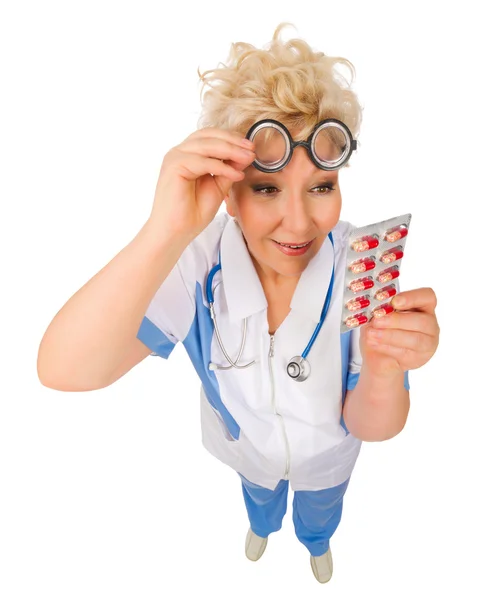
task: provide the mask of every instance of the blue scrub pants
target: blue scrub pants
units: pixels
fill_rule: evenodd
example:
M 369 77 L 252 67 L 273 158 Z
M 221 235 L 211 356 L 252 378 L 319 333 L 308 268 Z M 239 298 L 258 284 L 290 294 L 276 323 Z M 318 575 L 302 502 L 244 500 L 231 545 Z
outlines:
M 326 553 L 329 548 L 329 541 L 337 528 L 341 518 L 343 502 L 343 497 L 349 482 L 350 477 L 344 483 L 332 488 L 314 491 L 294 491 L 293 506 L 293 519 L 296 535 L 299 540 L 309 551 L 312 556 L 319 556 Z M 268 535 L 281 529 L 282 521 L 287 509 L 288 480 L 281 480 L 273 491 L 248 481 L 244 476 L 238 473 L 242 480 L 242 489 L 251 529 L 256 534 L 261 537 L 268 537 Z

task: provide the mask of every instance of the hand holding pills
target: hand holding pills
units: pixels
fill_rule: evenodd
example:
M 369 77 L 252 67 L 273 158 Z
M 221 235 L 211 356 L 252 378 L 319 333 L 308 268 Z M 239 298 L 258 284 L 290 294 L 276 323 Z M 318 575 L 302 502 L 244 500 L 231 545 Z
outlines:
M 360 333 L 360 347 L 364 368 L 377 376 L 388 376 L 393 373 L 416 369 L 427 363 L 434 354 L 439 344 L 439 327 L 435 313 L 437 301 L 434 289 L 422 288 L 400 292 L 398 278 L 411 218 L 410 213 L 399 217 L 353 230 L 349 238 L 346 259 L 347 266 L 344 287 L 341 332 L 356 328 L 362 325 Z
M 387 376 L 398 371 L 402 372 L 419 368 L 428 362 L 435 353 L 439 343 L 439 327 L 435 313 L 437 299 L 434 290 L 430 288 L 420 288 L 412 290 L 401 292 L 392 299 L 390 304 L 392 312 L 379 318 L 373 318 L 368 324 L 361 328 L 360 335 L 360 347 L 364 368 L 376 375 Z

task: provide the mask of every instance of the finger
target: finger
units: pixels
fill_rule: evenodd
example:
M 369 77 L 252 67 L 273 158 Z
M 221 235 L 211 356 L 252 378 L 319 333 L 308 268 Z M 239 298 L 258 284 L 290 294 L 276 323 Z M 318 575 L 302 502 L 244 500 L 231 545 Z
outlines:
M 420 288 L 417 289 L 401 292 L 392 298 L 392 304 L 396 309 L 421 311 L 434 314 L 437 303 L 437 299 L 434 290 L 431 288 Z
M 251 168 L 252 163 L 249 163 L 248 167 L 244 161 L 243 163 L 231 160 L 225 160 L 224 162 L 229 165 L 240 171 L 246 171 L 250 168 Z
M 255 160 L 255 153 L 247 149 L 243 149 L 223 139 L 207 138 L 203 140 L 192 140 L 183 144 L 178 149 L 192 152 L 198 156 L 210 156 L 215 159 L 219 159 L 220 164 L 224 164 L 228 168 L 210 167 L 209 173 L 213 175 L 215 183 L 223 197 L 227 196 L 233 184 L 244 179 L 243 171 Z
M 246 163 L 241 163 L 234 161 L 228 160 L 223 162 L 233 167 L 241 176 L 236 178 L 236 180 L 229 180 L 222 176 L 218 177 L 215 177 L 215 181 L 225 197 L 229 194 L 230 190 L 233 186 L 242 182 L 245 177 L 246 171 L 252 168 L 250 163 L 247 167 Z
M 367 342 L 373 346 L 388 346 L 407 349 L 420 353 L 433 352 L 435 344 L 434 337 L 420 332 L 395 329 L 381 330 L 372 329 L 367 331 Z
M 379 318 L 375 318 L 370 321 L 371 326 L 378 329 L 399 329 L 424 333 L 428 335 L 435 336 L 439 334 L 439 327 L 435 315 L 423 312 L 407 311 L 400 312 L 396 311 Z
M 211 137 L 197 140 L 190 140 L 185 142 L 179 146 L 179 150 L 185 152 L 222 160 L 231 160 L 236 161 L 246 166 L 255 160 L 255 155 L 254 151 L 226 140 Z
M 193 139 L 211 138 L 215 138 L 227 141 L 238 145 L 244 147 L 254 148 L 254 143 L 249 140 L 241 133 L 237 131 L 211 127 L 207 127 L 195 131 L 187 137 L 185 141 Z
M 220 160 L 206 157 L 196 154 L 186 154 L 183 158 L 174 168 L 187 180 L 194 180 L 201 176 L 210 174 L 215 176 L 224 177 L 231 185 L 234 180 L 239 181 L 244 177 L 243 173 L 226 163 Z
M 229 195 L 231 189 L 233 185 L 243 180 L 244 178 L 244 173 L 240 171 L 236 170 L 237 176 L 236 178 L 232 178 L 221 175 L 214 175 L 214 180 L 216 184 L 222 195 L 222 198 L 226 199 Z

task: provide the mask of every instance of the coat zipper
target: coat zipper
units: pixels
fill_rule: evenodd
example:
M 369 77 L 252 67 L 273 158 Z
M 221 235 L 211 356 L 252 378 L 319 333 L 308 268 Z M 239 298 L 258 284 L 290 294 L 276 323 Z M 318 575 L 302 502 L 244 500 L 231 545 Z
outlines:
M 274 355 L 274 335 L 270 335 L 269 365 L 270 374 L 271 382 L 271 402 L 274 413 L 279 417 L 281 424 L 285 442 L 286 450 L 286 465 L 283 479 L 288 479 L 290 467 L 290 453 L 287 434 L 286 435 L 286 431 L 282 416 L 278 413 L 275 402 L 274 383 L 273 370 L 272 363 L 272 359 Z

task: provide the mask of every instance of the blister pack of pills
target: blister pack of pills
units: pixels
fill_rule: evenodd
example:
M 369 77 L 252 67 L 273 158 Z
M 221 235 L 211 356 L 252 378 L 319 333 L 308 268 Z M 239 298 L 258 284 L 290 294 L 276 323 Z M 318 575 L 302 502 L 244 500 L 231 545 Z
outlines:
M 363 325 L 372 319 L 380 317 L 393 311 L 391 300 L 399 291 L 399 279 L 400 269 L 408 234 L 412 214 L 407 214 L 351 230 L 348 242 L 341 325 L 341 333 L 345 332 Z

